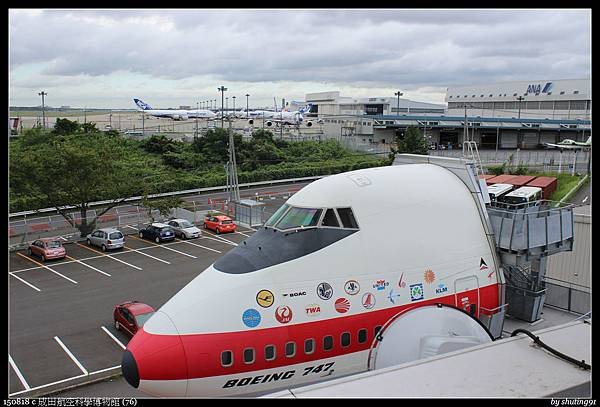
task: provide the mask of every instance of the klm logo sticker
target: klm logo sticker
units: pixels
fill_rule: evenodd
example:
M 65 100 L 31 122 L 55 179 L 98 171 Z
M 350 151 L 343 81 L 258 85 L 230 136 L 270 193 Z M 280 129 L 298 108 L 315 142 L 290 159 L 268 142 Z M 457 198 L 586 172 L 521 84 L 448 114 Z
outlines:
M 542 88 L 541 84 L 532 84 L 528 85 L 527 91 L 526 94 L 530 94 L 530 93 L 538 95 L 538 94 L 542 93 L 546 93 L 550 92 L 553 86 L 553 82 L 547 82 Z

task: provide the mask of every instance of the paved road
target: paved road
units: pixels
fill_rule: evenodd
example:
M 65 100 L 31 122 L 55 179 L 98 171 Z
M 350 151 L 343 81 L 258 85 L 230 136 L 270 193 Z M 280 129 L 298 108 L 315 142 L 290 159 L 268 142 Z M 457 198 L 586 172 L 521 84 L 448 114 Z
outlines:
M 584 186 L 575 194 L 569 200 L 569 202 L 578 205 L 582 204 L 587 205 L 591 205 L 592 196 L 591 191 L 591 181 L 590 181 Z

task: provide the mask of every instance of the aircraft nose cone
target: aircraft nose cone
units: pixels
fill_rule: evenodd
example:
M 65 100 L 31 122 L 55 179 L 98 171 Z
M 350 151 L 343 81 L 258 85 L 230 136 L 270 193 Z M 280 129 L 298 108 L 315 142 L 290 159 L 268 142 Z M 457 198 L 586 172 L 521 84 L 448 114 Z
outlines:
M 121 367 L 124 377 L 129 384 L 134 388 L 138 388 L 139 384 L 139 376 L 138 371 L 137 364 L 133 355 L 129 350 L 125 350 L 122 359 Z

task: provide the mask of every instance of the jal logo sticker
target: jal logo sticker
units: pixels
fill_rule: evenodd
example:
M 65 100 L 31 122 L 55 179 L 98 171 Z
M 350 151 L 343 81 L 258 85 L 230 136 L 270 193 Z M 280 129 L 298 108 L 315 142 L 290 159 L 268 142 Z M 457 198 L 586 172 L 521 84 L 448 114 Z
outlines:
M 291 321 L 292 319 L 293 314 L 291 308 L 287 306 L 280 306 L 276 309 L 275 314 L 275 316 L 278 322 L 285 324 Z
M 256 296 L 256 300 L 258 304 L 259 305 L 264 308 L 267 308 L 274 304 L 274 297 L 271 291 L 265 289 L 260 291 L 259 291 Z
M 435 274 L 431 269 L 427 269 L 424 273 L 424 281 L 428 284 L 432 284 L 435 280 Z
M 448 291 L 448 287 L 443 283 L 440 283 L 436 289 L 435 290 L 436 294 L 439 294 L 444 293 Z
M 399 296 L 400 298 L 400 294 L 394 291 L 394 289 L 391 289 L 388 295 L 388 298 L 392 304 L 395 304 Z
M 253 328 L 259 325 L 261 321 L 261 316 L 259 312 L 255 309 L 249 309 L 245 310 L 242 316 L 242 320 L 244 324 L 248 327 Z
M 410 289 L 411 301 L 413 301 L 422 300 L 424 297 L 423 286 L 422 282 L 418 284 L 410 285 Z
M 318 297 L 324 300 L 329 300 L 333 295 L 333 288 L 328 283 L 324 282 L 318 285 L 317 290 Z
M 342 313 L 346 313 L 350 308 L 350 303 L 348 299 L 341 297 L 343 298 L 338 298 L 335 302 L 335 308 L 337 312 Z
M 373 285 L 373 289 L 380 291 L 384 290 L 388 285 L 389 287 L 389 282 L 383 279 L 379 280 L 377 280 Z
M 350 280 L 345 283 L 344 288 L 345 292 L 350 295 L 354 295 L 358 294 L 360 290 L 360 286 L 358 282 L 354 280 Z
M 375 306 L 376 302 L 376 299 L 373 293 L 367 292 L 362 297 L 362 304 L 365 309 L 371 309 Z
M 299 291 L 301 292 L 297 292 L 283 293 L 284 298 L 285 297 L 292 298 L 303 296 L 305 296 L 308 294 L 304 291 Z
M 305 312 L 307 316 L 311 317 L 319 315 L 321 313 L 321 309 L 319 305 L 317 304 L 310 304 L 305 306 Z

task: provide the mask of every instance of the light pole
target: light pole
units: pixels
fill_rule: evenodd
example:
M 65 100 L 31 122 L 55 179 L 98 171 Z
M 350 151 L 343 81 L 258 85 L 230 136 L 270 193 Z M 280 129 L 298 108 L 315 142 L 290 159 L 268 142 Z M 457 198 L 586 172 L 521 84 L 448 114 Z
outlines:
M 37 94 L 42 97 L 42 105 L 43 123 L 43 128 L 46 128 L 45 121 L 45 107 L 44 96 L 48 95 L 47 94 L 47 93 L 43 91 Z
M 228 114 L 228 99 L 230 98 L 226 97 L 225 100 L 226 104 L 225 107 L 226 105 L 225 109 L 227 112 Z
M 196 118 L 195 122 L 196 120 L 196 138 L 198 135 L 198 116 L 199 104 L 197 101 L 197 107 Z
M 236 96 L 232 96 L 233 102 L 233 114 L 235 118 L 236 109 L 235 111 L 235 102 Z
M 518 106 L 518 118 L 520 119 L 521 102 L 524 100 L 524 97 L 520 96 L 516 98 L 519 103 Z
M 225 91 L 228 89 L 223 86 L 222 86 L 218 88 L 218 91 L 220 91 L 222 95 L 222 99 L 221 116 L 221 126 L 223 129 L 224 125 L 224 118 L 223 114 L 224 112 L 223 107 L 224 91 Z M 216 102 L 216 99 L 215 100 Z
M 248 94 L 245 95 L 247 99 L 247 120 L 249 116 L 248 100 L 248 99 L 250 95 Z
M 399 91 L 395 93 L 394 93 L 397 97 L 398 95 L 397 110 L 397 114 L 399 117 L 399 100 L 401 95 L 402 97 L 403 93 Z

